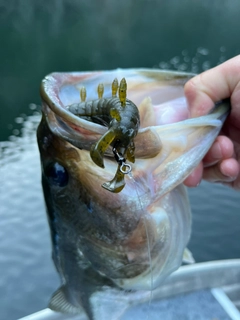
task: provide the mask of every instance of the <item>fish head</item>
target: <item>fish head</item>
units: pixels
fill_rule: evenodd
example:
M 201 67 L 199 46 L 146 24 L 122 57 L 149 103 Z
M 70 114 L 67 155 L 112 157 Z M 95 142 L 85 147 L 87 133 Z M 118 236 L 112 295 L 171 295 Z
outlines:
M 54 261 L 64 283 L 71 283 L 72 287 L 76 286 L 76 279 L 82 279 L 87 270 L 94 270 L 96 277 L 101 277 L 103 282 L 108 280 L 115 286 L 128 290 L 153 290 L 171 273 L 181 265 L 184 250 L 189 240 L 191 231 L 191 212 L 186 191 L 182 182 L 199 163 L 207 152 L 217 135 L 229 109 L 229 102 L 220 103 L 209 115 L 194 119 L 189 119 L 189 113 L 182 86 L 191 78 L 192 74 L 143 69 L 119 69 L 115 71 L 71 73 L 56 73 L 48 76 L 42 81 L 41 93 L 43 104 L 43 117 L 38 129 L 38 141 L 41 158 L 43 175 L 43 186 L 52 236 Z M 96 89 L 99 83 L 103 83 L 105 90 L 105 97 L 111 97 L 111 83 L 115 77 L 120 78 L 125 77 L 128 85 L 127 98 L 137 106 L 140 118 L 140 125 L 133 141 L 135 162 L 128 165 L 132 168 L 124 175 L 124 186 L 119 193 L 113 193 L 101 187 L 107 181 L 111 180 L 119 164 L 114 156 L 111 145 L 104 151 L 104 168 L 95 164 L 91 157 L 90 150 L 107 132 L 107 127 L 79 116 L 70 112 L 66 107 L 77 103 L 79 99 L 79 87 L 86 87 L 88 100 L 96 100 Z M 103 116 L 109 115 L 102 109 Z

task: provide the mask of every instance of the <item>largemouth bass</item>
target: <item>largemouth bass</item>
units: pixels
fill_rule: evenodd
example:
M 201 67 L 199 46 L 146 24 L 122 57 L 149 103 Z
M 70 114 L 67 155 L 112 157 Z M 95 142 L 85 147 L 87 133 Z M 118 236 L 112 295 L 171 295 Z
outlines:
M 86 313 L 89 319 L 119 319 L 129 305 L 147 300 L 164 279 L 181 265 L 185 249 L 190 237 L 191 229 L 191 212 L 186 191 L 182 182 L 203 158 L 218 134 L 231 106 L 228 100 L 218 103 L 210 114 L 196 119 L 188 119 L 188 111 L 183 92 L 183 85 L 193 75 L 149 69 L 119 69 L 114 71 L 71 73 L 54 73 L 44 79 L 41 86 L 41 95 L 43 103 L 43 116 L 37 132 L 42 165 L 42 181 L 52 239 L 53 259 L 61 278 L 62 286 L 53 296 L 50 302 L 50 308 L 57 311 L 69 313 Z M 118 94 L 115 78 L 124 80 Z M 124 85 L 125 78 L 128 89 Z

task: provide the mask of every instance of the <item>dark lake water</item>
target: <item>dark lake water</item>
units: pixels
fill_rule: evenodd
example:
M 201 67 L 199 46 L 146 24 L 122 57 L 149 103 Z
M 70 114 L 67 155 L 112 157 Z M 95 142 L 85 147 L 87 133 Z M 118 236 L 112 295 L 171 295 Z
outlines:
M 39 87 L 41 79 L 47 74 L 53 71 L 68 71 L 106 69 L 121 67 L 151 67 L 196 72 L 200 72 L 216 65 L 240 53 L 240 47 L 238 39 L 240 2 L 236 0 L 208 1 L 177 0 L 119 1 L 110 0 L 96 1 L 63 0 L 41 1 L 34 0 L 16 1 L 8 1 L 0 0 L 0 71 L 0 142 L 0 269 L 2 273 L 0 280 L 0 320 L 13 320 L 46 307 L 49 297 L 58 285 L 58 277 L 51 261 L 51 248 L 40 181 L 40 167 L 35 136 L 35 130 L 40 116 L 36 104 L 40 106 Z M 197 262 L 217 259 L 240 258 L 240 194 L 223 186 L 203 183 L 197 188 L 189 190 L 193 216 L 193 230 L 189 247 L 193 253 Z

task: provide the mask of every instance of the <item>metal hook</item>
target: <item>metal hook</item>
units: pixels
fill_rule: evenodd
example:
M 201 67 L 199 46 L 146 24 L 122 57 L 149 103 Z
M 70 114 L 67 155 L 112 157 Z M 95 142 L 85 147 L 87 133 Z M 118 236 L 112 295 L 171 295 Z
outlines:
M 131 167 L 130 165 L 125 163 L 126 161 L 126 160 L 123 156 L 122 154 L 118 153 L 115 147 L 112 150 L 115 158 L 119 165 L 120 165 L 120 169 L 121 173 L 126 174 L 130 173 L 131 171 Z
M 131 169 L 131 165 L 124 163 L 120 166 L 120 169 L 121 173 L 125 174 L 129 174 L 130 173 L 132 168 Z

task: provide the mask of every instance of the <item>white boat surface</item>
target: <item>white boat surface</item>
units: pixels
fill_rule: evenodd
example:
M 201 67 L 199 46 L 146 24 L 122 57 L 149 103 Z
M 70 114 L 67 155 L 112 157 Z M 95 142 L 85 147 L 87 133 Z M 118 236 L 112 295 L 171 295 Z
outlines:
M 149 319 L 153 320 L 157 319 L 172 320 L 214 320 L 240 320 L 240 259 L 230 259 L 228 260 L 223 260 L 206 262 L 183 266 L 166 279 L 163 284 L 152 292 L 152 301 L 147 303 L 133 306 L 130 305 L 128 309 L 120 320 L 129 320 L 135 318 L 141 320 Z M 20 319 L 21 320 L 87 320 L 86 315 L 68 315 L 55 312 L 48 308 Z

